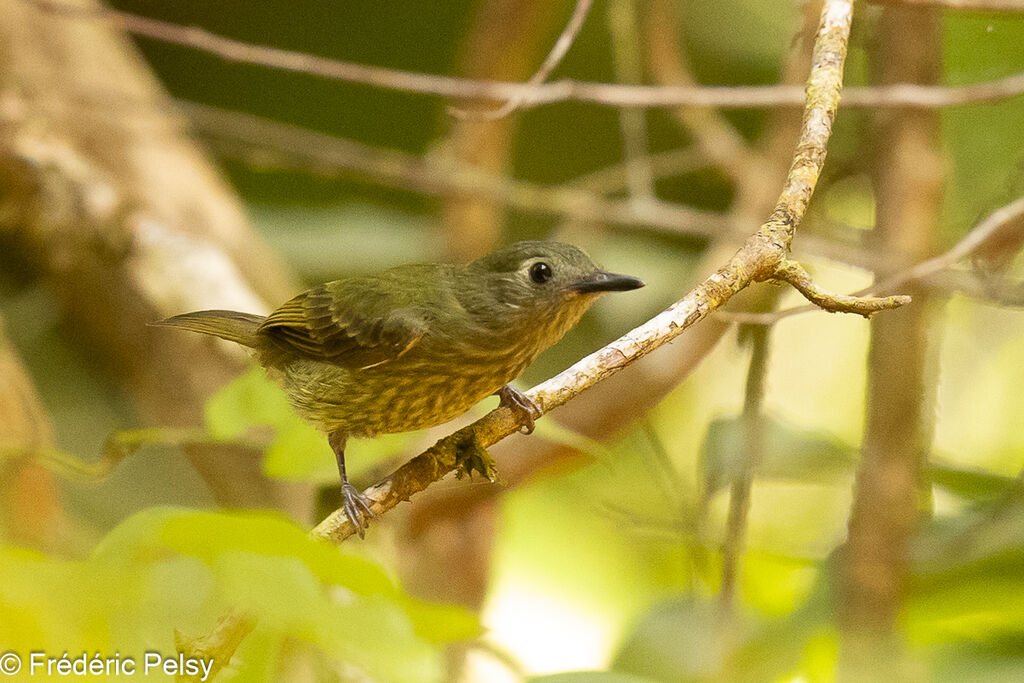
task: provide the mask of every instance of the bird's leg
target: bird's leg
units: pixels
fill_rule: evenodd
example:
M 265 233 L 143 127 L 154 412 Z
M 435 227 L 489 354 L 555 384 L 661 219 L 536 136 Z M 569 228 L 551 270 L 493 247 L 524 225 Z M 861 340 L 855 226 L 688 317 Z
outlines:
M 370 501 L 348 482 L 345 466 L 344 452 L 348 434 L 341 430 L 336 430 L 328 434 L 328 440 L 336 456 L 341 482 L 341 491 L 343 507 L 346 515 L 355 527 L 360 537 L 364 537 L 364 531 L 369 523 L 369 518 L 375 516 L 370 507 Z
M 496 394 L 500 400 L 499 406 L 509 408 L 518 415 L 522 424 L 519 430 L 526 434 L 532 434 L 535 428 L 535 419 L 541 416 L 541 411 L 538 405 L 525 394 L 506 384 Z
M 460 442 L 456 444 L 456 476 L 460 479 L 464 476 L 472 477 L 473 470 L 478 472 L 492 483 L 497 480 L 497 469 L 494 461 L 485 447 L 478 440 L 475 431 L 469 430 L 463 434 Z

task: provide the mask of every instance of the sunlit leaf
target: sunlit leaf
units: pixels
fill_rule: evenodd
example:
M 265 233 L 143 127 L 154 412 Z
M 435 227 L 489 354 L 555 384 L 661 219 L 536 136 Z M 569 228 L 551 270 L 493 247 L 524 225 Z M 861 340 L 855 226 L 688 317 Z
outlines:
M 305 481 L 325 485 L 338 484 L 339 476 L 335 457 L 324 434 L 298 418 L 278 427 L 273 441 L 264 454 L 263 471 L 268 477 L 289 481 Z
M 205 405 L 205 420 L 207 429 L 214 438 L 225 439 L 237 438 L 253 428 L 271 428 L 274 436 L 265 453 L 263 468 L 265 475 L 281 479 L 333 483 L 338 479 L 334 456 L 325 436 L 300 418 L 290 406 L 284 393 L 258 368 L 254 368 L 220 389 Z
M 204 414 L 207 429 L 215 438 L 228 439 L 239 437 L 253 426 L 268 426 L 279 427 L 290 422 L 289 416 L 295 416 L 283 392 L 270 381 L 262 370 L 254 367 L 223 387 L 206 402 Z
M 474 615 L 461 608 L 425 603 L 404 593 L 377 564 L 310 537 L 291 522 L 277 515 L 250 513 L 214 513 L 158 507 L 135 515 L 111 532 L 85 561 L 55 561 L 35 553 L 0 548 L 0 637 L 7 647 L 29 649 L 49 648 L 58 653 L 87 651 L 143 653 L 154 648 L 173 653 L 173 630 L 195 634 L 207 632 L 227 608 L 241 608 L 260 615 L 256 631 L 237 652 L 235 667 L 242 679 L 262 680 L 295 653 L 296 643 L 307 643 L 308 655 L 329 669 L 341 663 L 378 681 L 438 681 L 441 675 L 441 643 L 478 636 L 481 628 Z

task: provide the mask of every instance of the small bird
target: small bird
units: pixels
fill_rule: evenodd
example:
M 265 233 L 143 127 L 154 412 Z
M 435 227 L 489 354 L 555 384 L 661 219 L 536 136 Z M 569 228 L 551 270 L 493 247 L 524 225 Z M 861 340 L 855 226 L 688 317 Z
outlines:
M 336 457 L 342 484 L 343 508 L 361 536 L 372 514 L 368 501 L 347 481 L 344 454 L 347 439 L 416 430 L 441 424 L 459 416 L 488 395 L 498 395 L 502 404 L 517 411 L 528 434 L 540 409 L 526 396 L 509 385 L 542 351 L 559 341 L 603 292 L 632 290 L 645 285 L 639 278 L 603 272 L 576 246 L 552 241 L 522 241 L 491 253 L 467 265 L 429 264 L 401 265 L 373 275 L 352 277 L 323 284 L 300 294 L 266 316 L 223 310 L 209 310 L 182 314 L 153 323 L 219 337 L 253 349 L 255 359 L 285 392 L 291 405 L 304 418 L 326 434 Z M 475 469 L 493 481 L 494 463 L 481 447 L 459 462 L 460 476 Z

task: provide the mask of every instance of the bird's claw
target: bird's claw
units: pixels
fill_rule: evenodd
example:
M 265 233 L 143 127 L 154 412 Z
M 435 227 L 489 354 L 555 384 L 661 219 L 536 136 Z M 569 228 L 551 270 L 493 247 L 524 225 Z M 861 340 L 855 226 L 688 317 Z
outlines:
M 345 514 L 354 526 L 361 539 L 365 536 L 365 529 L 369 526 L 369 519 L 375 516 L 371 508 L 369 499 L 362 495 L 356 488 L 346 481 L 341 487 L 342 505 Z
M 520 431 L 525 434 L 532 434 L 535 429 L 535 419 L 541 416 L 541 409 L 531 398 L 524 393 L 519 391 L 510 385 L 505 385 L 496 393 L 499 397 L 499 406 L 508 408 L 518 415 L 521 422 Z
M 498 473 L 495 462 L 485 447 L 480 444 L 474 435 L 471 435 L 456 448 L 456 477 L 460 479 L 466 476 L 471 478 L 474 470 L 493 483 L 497 480 Z

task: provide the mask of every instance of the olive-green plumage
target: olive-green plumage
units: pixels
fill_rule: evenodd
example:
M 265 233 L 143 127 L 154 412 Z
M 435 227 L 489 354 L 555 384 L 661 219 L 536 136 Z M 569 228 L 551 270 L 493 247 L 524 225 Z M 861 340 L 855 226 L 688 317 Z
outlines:
M 577 247 L 556 242 L 526 241 L 498 250 L 468 265 L 423 264 L 398 266 L 374 275 L 348 278 L 320 285 L 294 298 L 266 317 L 230 311 L 203 311 L 180 315 L 155 323 L 218 336 L 254 349 L 256 359 L 283 389 L 297 412 L 329 435 L 338 457 L 348 503 L 368 509 L 345 479 L 343 453 L 345 438 L 421 429 L 451 420 L 487 396 L 497 393 L 520 408 L 530 407 L 523 396 L 504 386 L 575 325 L 601 292 L 639 288 L 643 283 L 635 278 L 604 273 Z M 364 521 L 357 507 L 348 513 L 361 531 Z

